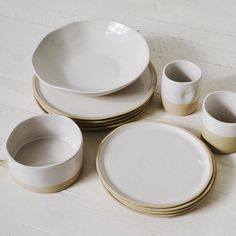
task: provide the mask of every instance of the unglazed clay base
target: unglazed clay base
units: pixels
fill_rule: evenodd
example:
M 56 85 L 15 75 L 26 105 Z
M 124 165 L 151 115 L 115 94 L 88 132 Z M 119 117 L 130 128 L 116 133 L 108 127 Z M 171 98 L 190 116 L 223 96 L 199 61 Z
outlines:
M 42 187 L 38 187 L 30 186 L 24 184 L 20 182 L 15 178 L 12 175 L 12 177 L 16 183 L 27 190 L 34 192 L 41 193 L 53 193 L 61 191 L 67 188 L 73 184 L 78 178 L 81 172 L 81 169 L 78 173 L 71 178 L 64 182 L 53 186 Z
M 192 113 L 196 110 L 198 105 L 198 101 L 195 102 L 191 104 L 183 104 L 181 105 L 172 103 L 166 100 L 162 97 L 162 104 L 165 110 L 169 113 L 175 115 L 183 116 L 188 115 Z
M 226 153 L 231 153 L 236 152 L 236 137 L 225 137 L 217 135 L 210 131 L 204 126 L 202 128 L 202 136 L 207 143 L 210 144 L 211 147 L 214 152 L 218 152 L 228 154 Z

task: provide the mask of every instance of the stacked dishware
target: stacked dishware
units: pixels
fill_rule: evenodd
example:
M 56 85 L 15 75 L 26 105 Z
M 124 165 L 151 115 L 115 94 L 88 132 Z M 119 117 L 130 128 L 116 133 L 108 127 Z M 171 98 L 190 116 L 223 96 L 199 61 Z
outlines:
M 120 126 L 105 137 L 98 148 L 96 162 L 97 171 L 102 184 L 112 197 L 127 207 L 140 212 L 162 216 L 173 216 L 183 214 L 195 208 L 207 197 L 215 182 L 217 170 L 215 161 L 211 152 L 205 144 L 190 132 L 181 128 L 168 124 L 156 122 L 129 122 L 135 120 L 143 111 L 151 99 L 156 87 L 157 77 L 155 70 L 149 59 L 149 51 L 146 41 L 139 33 L 120 23 L 102 20 L 91 20 L 71 23 L 50 33 L 40 42 L 33 55 L 34 74 L 32 81 L 34 97 L 41 108 L 46 112 L 52 114 L 36 116 L 22 122 L 15 127 L 6 141 L 0 159 L 7 160 L 10 173 L 21 186 L 32 191 L 47 193 L 61 191 L 75 182 L 81 171 L 83 164 L 83 138 L 80 128 L 88 130 L 101 130 Z M 161 100 L 164 110 L 173 115 L 185 116 L 191 114 L 198 108 L 202 76 L 201 68 L 192 62 L 184 60 L 177 60 L 168 63 L 164 67 L 161 82 Z M 236 152 L 236 111 L 235 107 L 236 93 L 228 91 L 219 91 L 209 94 L 204 100 L 202 106 L 202 124 L 201 133 L 204 140 L 214 151 L 226 153 Z
M 119 202 L 136 211 L 163 216 L 173 216 L 182 214 L 191 210 L 197 206 L 206 198 L 213 186 L 216 176 L 216 166 L 212 154 L 204 143 L 189 132 L 183 129 L 168 124 L 147 122 L 134 122 L 118 128 L 109 134 L 101 143 L 98 150 L 96 163 L 99 176 L 102 183 L 106 190 Z
M 39 44 L 34 53 L 32 60 L 35 74 L 33 77 L 33 87 L 34 95 L 38 103 L 43 110 L 49 113 L 58 114 L 71 118 L 79 124 L 82 129 L 93 130 L 112 128 L 126 123 L 135 119 L 142 113 L 149 102 L 155 90 L 157 78 L 155 70 L 153 66 L 149 61 L 149 51 L 148 46 L 144 38 L 136 31 L 122 24 L 114 22 L 102 20 L 90 20 L 86 21 L 75 22 L 58 29 L 48 34 Z

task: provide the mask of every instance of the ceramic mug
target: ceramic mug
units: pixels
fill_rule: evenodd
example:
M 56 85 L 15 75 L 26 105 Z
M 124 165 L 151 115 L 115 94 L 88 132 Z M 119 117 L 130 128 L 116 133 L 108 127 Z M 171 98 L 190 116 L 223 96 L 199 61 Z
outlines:
M 213 149 L 215 151 L 223 153 L 231 153 L 236 152 L 236 93 L 229 91 L 218 91 L 210 94 L 206 96 L 203 102 L 202 107 L 203 114 L 202 115 L 202 136 Z
M 22 122 L 15 127 L 2 148 L 1 155 L 1 160 L 6 160 L 8 165 L 9 171 L 12 176 L 20 185 L 29 190 L 44 193 L 57 192 L 63 190 L 74 182 L 79 175 L 83 161 L 83 141 L 82 134 L 78 126 L 69 118 L 57 115 L 46 114 L 33 117 Z
M 200 89 L 202 73 L 200 68 L 192 62 L 183 60 L 178 60 L 167 63 L 164 67 L 161 82 L 161 88 L 162 104 L 164 108 L 168 113 L 176 115 L 186 115 L 190 114 L 195 111 L 197 107 L 200 94 Z

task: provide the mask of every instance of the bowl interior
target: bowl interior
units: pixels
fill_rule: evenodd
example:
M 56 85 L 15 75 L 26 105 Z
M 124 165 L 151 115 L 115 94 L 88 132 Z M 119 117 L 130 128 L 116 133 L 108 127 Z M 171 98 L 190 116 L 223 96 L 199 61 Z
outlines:
M 33 56 L 33 65 L 37 76 L 48 84 L 59 88 L 71 90 L 81 93 L 96 93 L 109 91 L 129 84 L 135 80 L 144 70 L 148 64 L 149 60 L 149 50 L 146 42 L 140 34 L 134 30 L 122 24 L 114 22 L 98 20 L 75 22 L 50 33 L 40 43 Z
M 168 64 L 165 69 L 165 73 L 168 78 L 174 81 L 179 82 L 190 82 L 198 80 L 201 76 L 201 69 L 195 64 L 191 62 L 187 61 L 175 61 Z
M 78 151 L 82 143 L 82 136 L 80 131 L 76 124 L 70 120 L 66 118 L 58 116 L 52 115 L 43 115 L 45 116 L 34 117 L 21 123 L 14 129 L 7 142 L 7 149 L 12 158 L 19 163 L 28 166 L 46 166 L 58 164 L 62 163 L 68 160 L 74 156 Z
M 206 99 L 205 102 L 205 108 L 209 115 L 222 122 L 229 123 L 236 123 L 236 108 L 235 104 L 236 98 L 236 93 L 227 91 L 221 91 L 209 95 Z

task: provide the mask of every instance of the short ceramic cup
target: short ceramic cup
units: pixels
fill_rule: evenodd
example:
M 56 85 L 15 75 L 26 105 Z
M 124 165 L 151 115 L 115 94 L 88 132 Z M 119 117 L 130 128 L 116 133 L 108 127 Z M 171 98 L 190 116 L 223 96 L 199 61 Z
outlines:
M 218 91 L 210 94 L 206 96 L 203 102 L 202 107 L 203 114 L 202 115 L 202 136 L 213 149 L 213 151 L 224 153 L 231 153 L 236 152 L 236 93 L 229 91 Z
M 201 81 L 202 73 L 200 68 L 195 64 L 189 61 L 180 60 L 176 60 L 168 63 L 164 66 L 161 82 L 161 88 L 162 104 L 165 110 L 169 113 L 175 115 L 188 115 L 195 111 L 197 107 L 200 94 Z
M 2 149 L 1 158 L 3 157 L 7 162 L 10 174 L 20 185 L 29 190 L 42 193 L 58 192 L 69 186 L 76 181 L 82 167 L 83 159 L 83 140 L 81 132 L 78 126 L 69 118 L 57 115 L 52 115 L 46 114 L 33 117 L 22 122 L 15 127 L 11 133 Z

